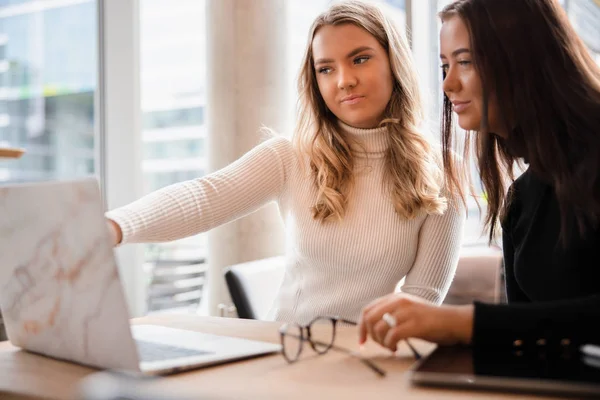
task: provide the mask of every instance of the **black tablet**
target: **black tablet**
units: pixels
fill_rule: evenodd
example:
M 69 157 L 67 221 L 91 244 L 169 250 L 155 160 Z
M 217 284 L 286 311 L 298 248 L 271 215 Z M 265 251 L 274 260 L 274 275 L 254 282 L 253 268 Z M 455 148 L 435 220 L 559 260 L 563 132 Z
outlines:
M 478 352 L 474 359 L 471 347 L 459 347 L 439 346 L 428 356 L 417 362 L 409 372 L 409 379 L 414 385 L 436 386 L 493 390 L 509 392 L 524 392 L 583 397 L 593 397 L 600 398 L 600 359 L 581 355 L 580 353 L 554 355 L 550 356 L 538 351 L 527 356 L 521 352 L 508 352 L 504 354 L 495 354 Z

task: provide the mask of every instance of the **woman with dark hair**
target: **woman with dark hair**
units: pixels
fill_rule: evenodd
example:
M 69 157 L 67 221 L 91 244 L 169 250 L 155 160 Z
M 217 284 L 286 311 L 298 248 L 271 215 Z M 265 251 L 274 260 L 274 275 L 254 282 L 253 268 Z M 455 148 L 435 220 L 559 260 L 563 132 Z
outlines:
M 441 57 L 444 81 L 443 147 L 447 174 L 452 177 L 462 170 L 448 157 L 454 145 L 453 111 L 457 116 L 458 125 L 467 131 L 465 149 L 469 149 L 472 135 L 480 174 L 488 201 L 486 223 L 492 241 L 499 221 L 501 225 L 508 304 L 482 304 L 436 307 L 406 294 L 393 294 L 374 301 L 362 311 L 359 342 L 364 342 L 368 336 L 394 351 L 402 338 L 417 337 L 442 344 L 473 344 L 474 350 L 539 349 L 563 353 L 578 348 L 583 343 L 600 343 L 600 225 L 600 70 L 577 35 L 557 0 L 458 0 L 447 6 L 440 14 L 442 25 L 440 36 Z M 506 189 L 506 181 L 513 178 L 513 164 L 522 161 L 527 170 Z

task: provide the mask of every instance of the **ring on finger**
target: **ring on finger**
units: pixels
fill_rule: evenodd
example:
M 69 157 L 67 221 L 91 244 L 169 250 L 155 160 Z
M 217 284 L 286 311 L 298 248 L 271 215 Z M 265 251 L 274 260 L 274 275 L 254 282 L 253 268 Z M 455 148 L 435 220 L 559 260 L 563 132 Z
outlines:
M 382 317 L 382 320 L 386 322 L 387 325 L 391 328 L 393 328 L 397 326 L 397 321 L 395 317 L 389 313 L 385 313 Z

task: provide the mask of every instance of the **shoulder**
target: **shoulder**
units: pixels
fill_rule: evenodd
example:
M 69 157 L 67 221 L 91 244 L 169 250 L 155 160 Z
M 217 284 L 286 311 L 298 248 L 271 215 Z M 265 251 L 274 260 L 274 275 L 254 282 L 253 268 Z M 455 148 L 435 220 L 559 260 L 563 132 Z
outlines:
M 526 198 L 532 189 L 532 175 L 529 169 L 528 169 L 514 180 L 507 190 L 506 199 L 507 207 L 504 216 L 501 221 L 502 230 L 510 230 L 511 225 L 511 221 L 515 219 L 519 215 L 523 198 Z
M 526 189 L 530 184 L 531 177 L 531 173 L 529 169 L 528 169 L 522 173 L 519 177 L 513 181 L 509 188 L 509 191 L 515 192 L 516 191 L 520 191 Z
M 552 185 L 540 178 L 529 168 L 521 174 L 510 186 L 507 193 L 507 197 L 519 200 L 532 198 L 536 198 L 545 193 L 547 193 L 548 189 L 552 189 Z
M 261 129 L 261 136 L 260 141 L 254 148 L 249 151 L 249 153 L 260 154 L 265 154 L 276 155 L 280 157 L 286 157 L 293 152 L 293 145 L 289 138 L 279 134 L 273 130 L 265 128 Z
M 266 149 L 277 152 L 283 152 L 291 150 L 291 142 L 286 136 L 279 133 L 273 129 L 268 127 L 263 126 L 259 131 L 260 135 L 260 142 L 255 149 Z
M 292 141 L 287 137 L 268 131 L 267 134 L 263 135 L 262 142 L 250 151 L 254 156 L 267 162 L 271 165 L 276 165 L 283 171 L 286 176 L 296 170 L 298 165 L 298 154 Z
M 289 138 L 281 135 L 271 136 L 263 140 L 259 145 L 272 150 L 278 153 L 285 153 L 293 151 L 293 146 Z

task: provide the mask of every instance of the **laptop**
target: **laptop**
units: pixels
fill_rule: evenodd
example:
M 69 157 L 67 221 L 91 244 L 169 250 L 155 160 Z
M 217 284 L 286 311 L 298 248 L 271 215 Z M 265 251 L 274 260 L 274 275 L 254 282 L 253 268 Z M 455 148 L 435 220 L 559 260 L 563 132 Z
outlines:
M 452 388 L 487 390 L 506 392 L 517 392 L 565 396 L 572 398 L 600 398 L 600 363 L 578 353 L 551 356 L 540 354 L 538 349 L 531 349 L 531 356 L 510 352 L 499 354 L 483 354 L 474 359 L 472 349 L 464 346 L 438 346 L 431 354 L 414 364 L 407 376 L 411 383 L 418 386 L 432 386 Z
M 99 186 L 96 177 L 75 180 L 20 184 L 0 186 L 0 306 L 8 338 L 13 345 L 32 352 L 93 367 L 154 375 L 166 374 L 280 351 L 281 345 L 250 340 L 206 334 L 152 325 L 130 325 L 128 309 L 118 269 L 106 224 Z

